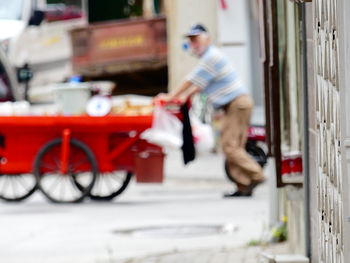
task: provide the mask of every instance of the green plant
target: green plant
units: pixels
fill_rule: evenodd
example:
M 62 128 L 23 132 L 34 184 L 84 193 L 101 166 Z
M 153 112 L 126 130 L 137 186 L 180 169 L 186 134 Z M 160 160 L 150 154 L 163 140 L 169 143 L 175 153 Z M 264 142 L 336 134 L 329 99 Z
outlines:
M 278 222 L 276 226 L 272 228 L 272 242 L 281 242 L 286 241 L 288 237 L 287 222 L 288 221 L 286 216 L 284 216 L 280 222 Z

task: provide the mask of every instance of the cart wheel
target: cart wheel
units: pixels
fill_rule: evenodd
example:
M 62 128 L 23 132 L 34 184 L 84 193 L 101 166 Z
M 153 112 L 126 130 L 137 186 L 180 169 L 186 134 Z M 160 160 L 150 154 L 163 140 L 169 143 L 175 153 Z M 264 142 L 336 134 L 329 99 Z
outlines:
M 131 179 L 133 174 L 131 172 L 123 171 L 114 171 L 110 173 L 101 173 L 97 176 L 96 181 L 89 195 L 91 199 L 99 201 L 108 201 L 121 194 L 127 187 Z M 78 182 L 75 182 L 79 189 L 84 189 L 86 185 L 82 185 Z
M 70 152 L 68 160 L 68 170 L 66 174 L 61 174 L 60 168 L 62 163 L 60 159 L 61 153 L 62 139 L 55 139 L 46 144 L 39 152 L 34 163 L 34 174 L 36 175 L 38 182 L 38 187 L 50 201 L 58 203 L 74 203 L 82 201 L 90 192 L 96 179 L 98 173 L 97 162 L 92 152 L 87 145 L 75 139 L 70 139 Z M 83 187 L 78 188 L 76 182 Z
M 96 200 L 103 200 L 107 201 L 112 199 L 123 192 L 127 187 L 131 179 L 133 174 L 127 171 L 115 171 L 110 173 L 103 173 L 99 174 L 93 187 L 90 193 L 91 199 Z
M 35 176 L 32 174 L 14 174 L 8 175 L 4 174 L 0 176 L 0 199 L 8 201 L 21 201 L 25 199 L 35 192 L 37 188 L 37 182 Z

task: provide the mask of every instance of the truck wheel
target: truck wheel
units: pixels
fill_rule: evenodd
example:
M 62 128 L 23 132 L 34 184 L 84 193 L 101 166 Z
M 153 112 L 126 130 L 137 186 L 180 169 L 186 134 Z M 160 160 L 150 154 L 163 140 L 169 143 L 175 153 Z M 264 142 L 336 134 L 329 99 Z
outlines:
M 8 201 L 21 201 L 25 199 L 34 193 L 37 188 L 37 182 L 35 176 L 32 174 L 13 174 L 9 175 L 5 174 L 0 174 L 0 199 Z
M 70 146 L 68 162 L 68 171 L 63 175 L 60 170 L 61 164 L 61 155 L 62 139 L 58 138 L 51 141 L 41 148 L 34 163 L 34 173 L 37 179 L 39 188 L 46 197 L 51 201 L 57 203 L 72 203 L 81 202 L 90 192 L 96 179 L 98 172 L 98 167 L 96 159 L 93 153 L 87 145 L 75 139 L 70 139 Z M 77 181 L 80 186 L 81 187 L 77 187 Z

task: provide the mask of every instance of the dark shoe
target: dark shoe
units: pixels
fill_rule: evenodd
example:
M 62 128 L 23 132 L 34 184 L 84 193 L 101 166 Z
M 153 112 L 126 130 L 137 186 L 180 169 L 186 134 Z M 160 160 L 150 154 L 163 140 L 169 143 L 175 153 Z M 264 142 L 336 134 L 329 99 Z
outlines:
M 260 181 L 254 181 L 248 186 L 247 187 L 246 191 L 252 193 L 255 188 L 260 184 L 264 183 L 265 181 L 266 180 L 262 180 Z
M 263 183 L 266 180 L 262 180 L 258 181 L 254 181 L 243 190 L 245 191 L 239 190 L 238 190 L 234 192 L 228 193 L 224 193 L 223 197 L 225 198 L 238 197 L 251 197 L 253 193 L 253 191 L 258 185 Z
M 225 198 L 238 197 L 248 197 L 252 196 L 252 192 L 245 192 L 238 190 L 234 192 L 224 193 L 223 197 Z

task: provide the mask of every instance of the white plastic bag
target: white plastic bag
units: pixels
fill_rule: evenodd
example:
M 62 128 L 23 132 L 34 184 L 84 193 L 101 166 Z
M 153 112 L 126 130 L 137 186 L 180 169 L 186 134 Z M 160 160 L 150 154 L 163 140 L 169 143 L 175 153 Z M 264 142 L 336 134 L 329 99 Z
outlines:
M 152 127 L 146 130 L 141 134 L 141 138 L 146 140 L 151 143 L 164 147 L 181 148 L 183 143 L 182 132 L 182 128 L 183 126 L 180 120 L 174 115 L 167 111 L 162 107 L 157 105 L 154 110 L 153 117 Z
M 196 153 L 201 154 L 207 153 L 211 152 L 214 148 L 215 147 L 215 143 L 214 134 L 212 128 L 209 124 L 202 123 L 195 114 L 191 113 L 190 114 L 190 118 L 192 130 L 196 152 Z

